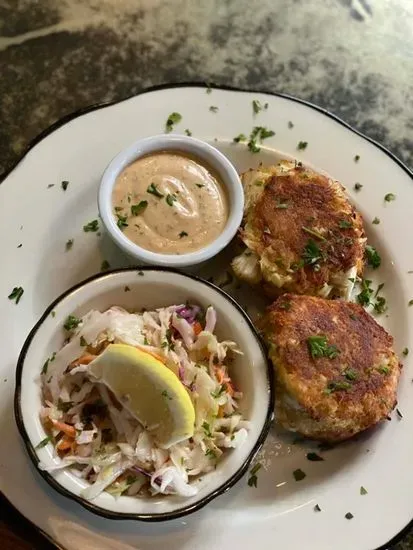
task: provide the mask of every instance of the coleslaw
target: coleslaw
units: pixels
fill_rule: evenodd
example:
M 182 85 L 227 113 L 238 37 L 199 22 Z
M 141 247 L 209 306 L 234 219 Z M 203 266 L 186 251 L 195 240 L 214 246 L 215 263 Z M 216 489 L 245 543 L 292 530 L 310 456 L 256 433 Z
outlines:
M 189 498 L 197 493 L 196 484 L 191 483 L 197 476 L 214 470 L 226 450 L 240 446 L 248 436 L 248 423 L 239 411 L 239 401 L 242 395 L 234 386 L 228 371 L 235 354 L 243 354 L 234 341 L 218 341 L 215 333 L 217 318 L 216 310 L 210 306 L 205 311 L 197 305 L 182 304 L 134 314 L 115 306 L 103 312 L 92 310 L 80 319 L 70 315 L 65 324 L 69 336 L 63 347 L 45 362 L 41 374 L 41 381 L 43 405 L 39 414 L 48 436 L 39 446 L 51 441 L 56 455 L 60 460 L 51 467 L 40 463 L 41 468 L 50 472 L 65 469 L 90 483 L 81 495 L 91 501 L 105 490 L 115 496 L 167 495 L 172 493 Z M 161 357 L 166 367 L 176 374 L 191 398 L 195 412 L 195 423 L 193 436 L 166 449 L 158 447 L 151 434 L 115 397 L 107 387 L 88 376 L 88 365 L 111 343 L 123 343 Z

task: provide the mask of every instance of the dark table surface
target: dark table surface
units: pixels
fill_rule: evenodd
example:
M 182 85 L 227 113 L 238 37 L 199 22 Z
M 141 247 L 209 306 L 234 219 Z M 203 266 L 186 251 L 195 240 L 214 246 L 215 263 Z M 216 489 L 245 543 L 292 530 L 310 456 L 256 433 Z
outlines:
M 413 1 L 406 0 L 148 0 L 0 0 L 0 176 L 16 162 L 32 139 L 56 120 L 82 107 L 105 101 L 125 98 L 149 86 L 166 83 L 195 81 L 229 85 L 248 89 L 284 92 L 313 102 L 333 112 L 364 133 L 383 144 L 409 166 L 413 167 Z M 2 498 L 0 502 L 0 546 L 1 550 L 51 548 L 50 544 Z M 397 550 L 413 549 L 413 534 L 397 545 Z

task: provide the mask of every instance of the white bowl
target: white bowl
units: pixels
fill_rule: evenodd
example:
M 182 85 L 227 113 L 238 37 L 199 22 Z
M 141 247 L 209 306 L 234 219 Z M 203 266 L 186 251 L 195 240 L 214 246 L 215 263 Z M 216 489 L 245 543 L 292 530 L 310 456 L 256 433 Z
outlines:
M 35 446 L 47 436 L 38 415 L 41 405 L 40 372 L 45 359 L 62 346 L 66 336 L 62 325 L 70 313 L 81 317 L 91 309 L 104 310 L 115 304 L 129 309 L 154 308 L 191 301 L 206 307 L 211 304 L 216 308 L 218 318 L 217 331 L 219 339 L 229 339 L 237 342 L 245 355 L 236 357 L 231 368 L 231 373 L 236 385 L 244 395 L 240 402 L 240 409 L 246 419 L 250 420 L 251 426 L 248 437 L 243 445 L 224 454 L 215 471 L 202 476 L 202 480 L 197 482 L 198 492 L 194 497 L 186 498 L 176 496 L 146 497 L 141 498 L 122 496 L 117 499 L 105 492 L 92 501 L 86 501 L 80 493 L 89 484 L 69 471 L 60 470 L 53 474 L 38 470 L 48 483 L 62 494 L 75 500 L 91 511 L 109 518 L 157 521 L 175 518 L 197 510 L 228 489 L 241 478 L 266 438 L 273 414 L 272 368 L 267 359 L 265 350 L 256 331 L 248 317 L 234 300 L 219 288 L 194 276 L 186 275 L 170 269 L 148 267 L 141 270 L 126 269 L 92 277 L 69 290 L 49 306 L 29 335 L 19 356 L 16 375 L 15 414 L 18 427 L 30 457 L 36 466 L 41 462 L 50 467 L 60 461 L 53 455 L 53 446 L 49 444 L 38 450 Z M 131 291 L 125 292 L 126 285 Z
M 125 252 L 140 262 L 148 264 L 175 267 L 181 267 L 199 264 L 218 254 L 234 237 L 242 221 L 244 202 L 244 195 L 242 185 L 237 172 L 231 162 L 218 150 L 205 142 L 191 137 L 165 134 L 146 138 L 139 140 L 118 154 L 107 167 L 102 177 L 98 195 L 98 204 L 100 216 L 108 232 L 118 246 Z M 199 250 L 181 255 L 156 253 L 143 248 L 129 240 L 118 227 L 113 215 L 112 206 L 112 195 L 117 176 L 121 173 L 123 169 L 137 159 L 152 153 L 161 151 L 177 151 L 190 154 L 204 161 L 219 174 L 228 195 L 229 203 L 229 214 L 226 226 L 220 235 L 212 242 Z

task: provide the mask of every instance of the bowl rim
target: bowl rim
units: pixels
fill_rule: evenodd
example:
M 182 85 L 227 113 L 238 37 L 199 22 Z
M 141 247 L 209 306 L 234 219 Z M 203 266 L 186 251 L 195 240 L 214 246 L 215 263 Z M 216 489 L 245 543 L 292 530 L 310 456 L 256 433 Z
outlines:
M 118 152 L 105 168 L 100 181 L 98 193 L 98 207 L 100 216 L 106 229 L 117 245 L 130 255 L 148 264 L 154 264 L 162 266 L 181 267 L 195 265 L 207 260 L 219 253 L 231 240 L 236 234 L 242 220 L 244 205 L 244 195 L 239 174 L 230 160 L 214 146 L 207 142 L 191 136 L 164 133 L 146 137 L 137 140 Z M 165 254 L 145 249 L 127 238 L 117 226 L 112 213 L 111 202 L 112 192 L 118 176 L 125 168 L 136 160 L 150 154 L 157 153 L 167 150 L 191 154 L 208 164 L 220 175 L 224 187 L 228 196 L 228 217 L 226 225 L 220 234 L 210 243 L 192 252 L 181 254 Z
M 201 509 L 214 499 L 227 491 L 241 479 L 260 450 L 268 435 L 274 416 L 275 395 L 274 388 L 274 371 L 263 340 L 247 314 L 234 298 L 225 291 L 214 284 L 196 275 L 185 273 L 175 268 L 156 266 L 137 266 L 117 269 L 93 275 L 71 287 L 58 296 L 46 309 L 29 333 L 23 345 L 18 358 L 16 367 L 14 401 L 14 414 L 17 427 L 30 459 L 40 475 L 52 488 L 65 497 L 75 501 L 90 512 L 107 519 L 120 520 L 132 520 L 155 523 L 180 518 Z M 148 514 L 112 511 L 97 505 L 73 493 L 58 483 L 50 473 L 39 469 L 38 465 L 40 460 L 26 430 L 21 405 L 21 392 L 22 376 L 27 352 L 38 330 L 58 304 L 75 292 L 91 283 L 121 273 L 139 271 L 148 272 L 155 271 L 168 272 L 186 277 L 211 288 L 220 294 L 235 307 L 246 322 L 260 348 L 265 360 L 267 380 L 268 407 L 264 422 L 257 439 L 250 453 L 237 470 L 217 488 L 209 493 L 199 501 L 171 512 L 153 513 Z

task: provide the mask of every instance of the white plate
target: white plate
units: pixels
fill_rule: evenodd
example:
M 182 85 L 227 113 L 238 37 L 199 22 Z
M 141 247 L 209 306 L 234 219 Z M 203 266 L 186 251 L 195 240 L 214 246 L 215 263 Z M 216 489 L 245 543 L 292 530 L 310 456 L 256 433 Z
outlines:
M 56 127 L 30 151 L 0 186 L 0 238 L 2 254 L 0 282 L 0 469 L 1 490 L 22 513 L 66 549 L 155 549 L 167 546 L 169 550 L 250 549 L 253 545 L 265 550 L 272 548 L 318 550 L 369 550 L 388 547 L 413 518 L 413 402 L 411 398 L 413 371 L 413 307 L 408 308 L 408 301 L 413 298 L 413 246 L 413 190 L 410 171 L 388 153 L 321 110 L 286 97 L 214 89 L 209 95 L 202 87 L 176 87 L 148 92 L 123 102 L 84 114 Z M 49 303 L 67 288 L 99 270 L 103 258 L 118 268 L 126 262 L 105 236 L 82 232 L 83 225 L 97 216 L 96 194 L 102 170 L 118 151 L 140 137 L 159 133 L 173 110 L 184 116 L 176 131 L 192 130 L 194 136 L 212 142 L 231 158 L 239 170 L 275 161 L 283 155 L 295 156 L 332 175 L 346 185 L 364 217 L 370 242 L 379 248 L 384 264 L 375 274 L 375 282 L 384 282 L 390 311 L 379 320 L 394 335 L 396 351 L 410 347 L 400 383 L 399 409 L 404 413 L 360 439 L 324 453 L 325 462 L 309 462 L 305 456 L 309 445 L 296 444 L 273 429 L 263 450 L 257 488 L 248 487 L 246 478 L 203 510 L 181 520 L 155 525 L 101 519 L 54 492 L 38 475 L 25 452 L 13 418 L 14 373 L 17 356 L 27 334 Z M 248 134 L 255 125 L 267 126 L 276 132 L 259 154 L 250 154 L 244 146 L 231 144 L 232 138 L 240 133 Z M 225 266 L 231 254 L 230 249 L 201 269 L 203 277 L 213 275 L 219 284 L 226 281 Z M 232 287 L 231 292 L 242 304 L 260 309 L 264 303 L 246 287 Z M 24 286 L 25 292 L 18 306 L 6 298 L 14 286 Z M 254 116 L 251 103 L 254 98 L 269 104 L 267 109 Z M 303 481 L 295 482 L 292 472 L 299 467 L 308 475 Z M 395 202 L 384 202 L 385 193 L 396 193 Z M 299 140 L 309 142 L 305 151 L 296 151 Z M 74 237 L 73 250 L 65 252 L 65 242 Z M 356 180 L 364 185 L 359 193 L 352 191 Z M 71 182 L 65 193 L 59 184 L 63 179 Z M 380 225 L 370 225 L 375 215 L 381 219 Z M 366 487 L 368 495 L 360 496 L 360 486 Z M 208 110 L 211 105 L 220 107 L 216 114 Z M 344 518 L 348 511 L 355 515 L 351 521 Z M 323 512 L 313 511 L 317 503 Z

